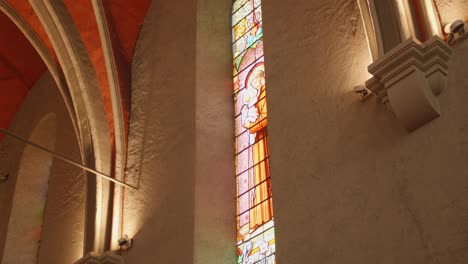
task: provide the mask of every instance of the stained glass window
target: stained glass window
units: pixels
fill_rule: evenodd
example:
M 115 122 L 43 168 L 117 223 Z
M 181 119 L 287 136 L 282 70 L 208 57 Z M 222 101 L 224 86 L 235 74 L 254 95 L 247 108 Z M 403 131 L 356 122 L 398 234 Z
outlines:
M 268 143 L 267 122 L 266 88 L 265 83 L 265 69 L 263 53 L 263 38 L 261 0 L 235 0 L 233 7 L 232 23 L 233 57 L 234 99 L 235 111 L 235 152 L 237 191 L 237 248 L 239 264 L 251 264 L 255 263 L 270 264 L 275 264 L 275 238 L 271 183 L 269 164 L 270 160 Z

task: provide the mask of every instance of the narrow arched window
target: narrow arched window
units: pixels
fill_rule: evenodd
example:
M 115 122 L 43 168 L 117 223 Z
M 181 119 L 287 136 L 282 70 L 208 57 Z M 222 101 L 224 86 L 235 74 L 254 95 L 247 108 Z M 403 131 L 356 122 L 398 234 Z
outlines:
M 235 118 L 235 133 L 237 197 L 237 233 L 238 263 L 242 264 L 253 263 L 275 263 L 275 245 L 274 220 L 269 162 L 270 161 L 267 129 L 268 127 L 265 78 L 265 68 L 263 52 L 263 38 L 261 0 L 235 0 L 233 7 L 232 23 L 233 43 L 233 67 Z

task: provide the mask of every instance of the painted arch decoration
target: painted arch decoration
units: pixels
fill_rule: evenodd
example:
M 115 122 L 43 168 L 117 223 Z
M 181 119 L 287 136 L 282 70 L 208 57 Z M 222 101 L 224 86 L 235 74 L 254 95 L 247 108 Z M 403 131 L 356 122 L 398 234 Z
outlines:
M 275 264 L 275 238 L 272 190 L 271 185 L 270 162 L 267 127 L 268 127 L 265 77 L 265 68 L 263 52 L 263 38 L 261 0 L 238 0 L 234 2 L 232 15 L 233 65 L 235 120 L 235 152 L 237 192 L 237 245 L 238 259 L 237 264 L 249 264 L 258 263 Z

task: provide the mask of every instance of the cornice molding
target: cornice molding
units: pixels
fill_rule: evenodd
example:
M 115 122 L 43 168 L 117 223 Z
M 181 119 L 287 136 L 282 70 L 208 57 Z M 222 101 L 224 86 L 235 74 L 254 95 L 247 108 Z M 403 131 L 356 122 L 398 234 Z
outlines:
M 367 70 L 374 76 L 366 82 L 367 88 L 377 95 L 380 101 L 388 106 L 409 131 L 412 131 L 432 120 L 440 116 L 440 109 L 438 101 L 436 97 L 445 89 L 446 78 L 449 68 L 448 64 L 453 50 L 439 37 L 436 36 L 422 44 L 418 41 L 411 38 L 403 42 L 370 65 Z
M 111 252 L 107 252 L 100 256 L 95 255 L 91 253 L 74 263 L 75 264 L 125 264 L 124 260 L 121 256 Z

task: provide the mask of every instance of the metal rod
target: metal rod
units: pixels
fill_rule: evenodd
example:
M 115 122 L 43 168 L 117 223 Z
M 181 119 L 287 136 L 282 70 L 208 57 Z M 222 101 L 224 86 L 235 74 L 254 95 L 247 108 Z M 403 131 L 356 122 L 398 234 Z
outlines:
M 122 186 L 134 189 L 139 189 L 122 181 L 115 179 L 110 176 L 103 173 L 87 167 L 79 163 L 73 161 L 44 147 L 34 143 L 17 135 L 13 134 L 13 133 L 6 130 L 0 128 L 0 132 L 6 135 L 16 139 L 22 142 L 30 145 L 36 148 L 48 153 L 61 160 L 80 168 L 92 173 L 103 178 L 107 180 L 115 183 Z

